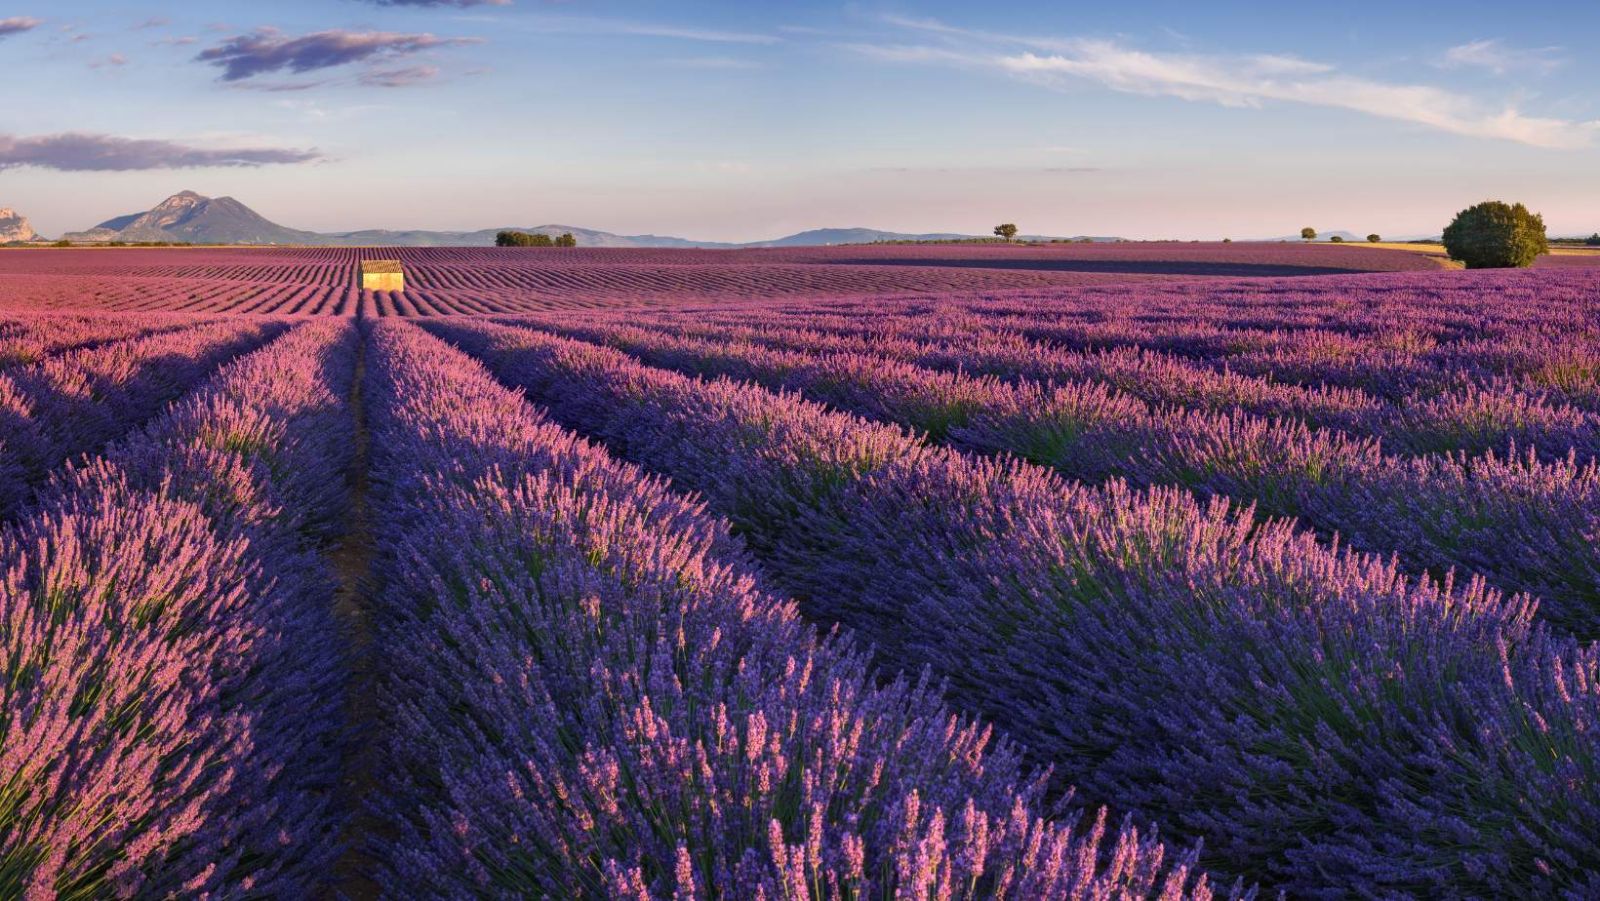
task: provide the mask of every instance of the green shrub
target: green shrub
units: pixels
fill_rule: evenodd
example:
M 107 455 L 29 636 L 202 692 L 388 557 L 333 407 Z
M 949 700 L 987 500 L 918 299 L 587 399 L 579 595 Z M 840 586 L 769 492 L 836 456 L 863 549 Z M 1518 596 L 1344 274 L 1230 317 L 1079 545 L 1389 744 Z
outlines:
M 1367 236 L 1366 240 L 1371 243 L 1379 243 L 1382 239 L 1380 235 L 1375 233 L 1372 233 Z
M 1464 263 L 1468 269 L 1491 268 L 1524 268 L 1532 265 L 1538 256 L 1549 252 L 1545 226 L 1541 216 L 1531 212 L 1521 203 L 1510 205 L 1496 201 L 1486 201 L 1459 213 L 1443 233 L 1443 243 L 1450 257 Z
M 1344 238 L 1338 235 L 1334 235 L 1329 238 L 1330 243 L 1344 243 Z

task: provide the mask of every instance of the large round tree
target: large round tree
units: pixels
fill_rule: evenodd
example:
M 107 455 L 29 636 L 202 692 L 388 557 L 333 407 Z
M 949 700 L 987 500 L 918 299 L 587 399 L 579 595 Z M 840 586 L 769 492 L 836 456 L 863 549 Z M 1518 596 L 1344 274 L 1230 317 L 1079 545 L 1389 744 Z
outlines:
M 1538 256 L 1549 252 L 1545 226 L 1541 216 L 1530 211 L 1521 203 L 1511 205 L 1496 201 L 1487 201 L 1461 211 L 1443 233 L 1443 243 L 1450 257 L 1465 263 L 1468 269 L 1491 268 L 1522 268 L 1531 266 Z

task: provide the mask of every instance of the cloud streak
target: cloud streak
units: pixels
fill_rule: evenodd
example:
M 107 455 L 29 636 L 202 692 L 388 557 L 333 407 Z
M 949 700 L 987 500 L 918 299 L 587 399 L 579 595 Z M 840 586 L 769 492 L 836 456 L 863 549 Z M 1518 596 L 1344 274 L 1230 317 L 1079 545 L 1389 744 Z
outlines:
M 426 33 L 362 32 L 330 30 L 293 37 L 271 28 L 262 28 L 248 34 L 233 36 L 200 53 L 195 59 L 223 69 L 221 81 L 234 82 L 283 71 L 299 74 L 362 62 L 413 55 L 430 49 L 479 43 L 477 39 L 443 38 Z
M 127 138 L 102 134 L 72 133 L 21 137 L 0 133 L 0 170 L 27 167 L 76 172 L 103 172 L 222 167 L 255 167 L 278 164 L 299 164 L 323 159 L 318 151 L 274 148 L 205 148 L 168 140 Z
M 508 6 L 512 4 L 512 0 L 361 0 L 372 5 L 387 7 L 460 8 L 468 8 L 478 6 Z
M 1515 70 L 1527 70 L 1547 74 L 1565 64 L 1560 47 L 1528 48 L 1511 48 L 1496 38 L 1475 41 L 1449 48 L 1444 54 L 1440 64 L 1445 68 L 1482 68 L 1498 75 L 1503 75 Z
M 413 86 L 435 80 L 440 74 L 440 70 L 433 66 L 414 66 L 373 70 L 361 75 L 359 79 L 361 84 L 374 87 L 397 88 Z
M 35 18 L 18 16 L 0 19 L 0 38 L 6 37 L 30 31 L 43 24 L 41 20 Z
M 1600 133 L 1600 122 L 1529 116 L 1510 106 L 1495 110 L 1465 95 L 1428 85 L 1381 82 L 1342 74 L 1332 65 L 1280 54 L 1210 55 L 1145 51 L 1106 39 L 1021 37 L 965 30 L 931 21 L 895 18 L 889 24 L 934 35 L 938 45 L 850 45 L 850 49 L 889 62 L 940 64 L 995 70 L 1044 87 L 1062 89 L 1087 81 L 1123 93 L 1169 97 L 1233 107 L 1261 108 L 1278 101 L 1352 111 L 1465 136 L 1505 140 L 1556 150 L 1589 147 Z
M 782 42 L 782 38 L 769 34 L 713 29 L 636 21 L 579 16 L 540 16 L 522 20 L 519 24 L 525 28 L 548 34 L 598 35 L 632 37 L 645 37 L 725 44 L 774 45 Z

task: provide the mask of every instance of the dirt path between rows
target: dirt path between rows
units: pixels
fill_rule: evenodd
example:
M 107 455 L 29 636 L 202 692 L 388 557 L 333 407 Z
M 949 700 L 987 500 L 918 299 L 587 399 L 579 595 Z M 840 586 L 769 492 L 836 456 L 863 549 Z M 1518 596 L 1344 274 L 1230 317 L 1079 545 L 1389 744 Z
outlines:
M 342 710 L 351 745 L 345 758 L 338 804 L 350 817 L 340 838 L 341 852 L 335 864 L 329 897 L 357 900 L 379 898 L 379 889 L 371 874 L 371 860 L 366 848 L 367 839 L 383 828 L 383 821 L 368 810 L 367 800 L 376 783 L 378 746 L 370 740 L 378 723 L 371 600 L 372 568 L 376 550 L 372 529 L 369 496 L 370 436 L 368 429 L 364 393 L 366 370 L 366 336 L 358 337 L 356 364 L 349 405 L 355 420 L 352 466 L 347 476 L 349 495 L 342 540 L 328 555 L 338 582 L 334 603 L 335 616 L 347 632 L 349 670 Z

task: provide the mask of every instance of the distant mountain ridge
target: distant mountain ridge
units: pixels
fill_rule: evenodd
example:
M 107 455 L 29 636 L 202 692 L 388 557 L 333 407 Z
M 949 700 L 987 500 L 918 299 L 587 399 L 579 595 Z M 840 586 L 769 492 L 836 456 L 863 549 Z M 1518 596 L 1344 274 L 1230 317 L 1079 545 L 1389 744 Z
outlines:
M 183 191 L 166 199 L 149 211 L 122 216 L 106 221 L 87 231 L 63 235 L 64 240 L 87 243 L 130 242 L 179 242 L 213 244 L 295 244 L 322 243 L 321 236 L 314 233 L 287 228 L 271 222 L 232 197 L 209 198 L 192 191 Z
M 106 221 L 86 231 L 68 233 L 62 237 L 75 243 L 132 243 L 171 242 L 205 244 L 345 246 L 426 246 L 465 247 L 492 246 L 498 231 L 513 230 L 551 235 L 574 234 L 580 246 L 608 248 L 691 248 L 718 249 L 817 246 L 895 241 L 966 240 L 977 236 L 953 234 L 908 234 L 864 228 L 828 228 L 811 230 L 773 240 L 744 243 L 701 241 L 660 235 L 624 235 L 567 225 L 512 226 L 467 231 L 374 229 L 332 233 L 320 233 L 290 228 L 271 222 L 232 197 L 209 198 L 192 191 L 183 191 L 163 201 L 150 211 L 125 215 Z M 1026 236 L 1026 240 L 1080 240 Z M 1099 237 L 1088 240 L 1110 241 L 1116 238 Z

